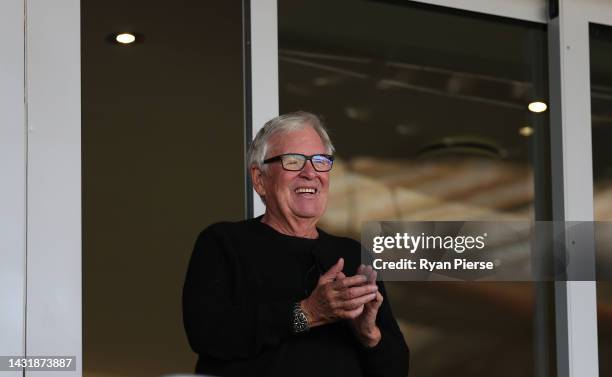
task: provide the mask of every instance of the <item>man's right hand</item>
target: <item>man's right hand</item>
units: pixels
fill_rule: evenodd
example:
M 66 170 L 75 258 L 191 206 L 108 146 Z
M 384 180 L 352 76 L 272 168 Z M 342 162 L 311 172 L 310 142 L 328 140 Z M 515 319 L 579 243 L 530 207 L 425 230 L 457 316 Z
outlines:
M 317 286 L 309 297 L 301 301 L 300 304 L 309 322 L 310 327 L 314 327 L 334 322 L 343 319 L 352 319 L 356 318 L 363 312 L 365 304 L 375 299 L 378 288 L 375 283 L 365 284 L 368 280 L 366 276 L 361 274 L 349 277 L 345 277 L 342 271 L 344 264 L 343 258 L 340 258 L 337 263 L 333 266 L 319 278 Z

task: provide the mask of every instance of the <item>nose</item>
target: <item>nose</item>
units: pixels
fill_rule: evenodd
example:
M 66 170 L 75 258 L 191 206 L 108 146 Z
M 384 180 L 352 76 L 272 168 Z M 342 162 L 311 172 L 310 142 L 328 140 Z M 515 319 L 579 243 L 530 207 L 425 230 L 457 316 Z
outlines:
M 310 179 L 314 179 L 317 173 L 313 165 L 312 160 L 308 161 L 306 161 L 306 163 L 303 168 L 300 172 L 299 176 L 302 177 Z

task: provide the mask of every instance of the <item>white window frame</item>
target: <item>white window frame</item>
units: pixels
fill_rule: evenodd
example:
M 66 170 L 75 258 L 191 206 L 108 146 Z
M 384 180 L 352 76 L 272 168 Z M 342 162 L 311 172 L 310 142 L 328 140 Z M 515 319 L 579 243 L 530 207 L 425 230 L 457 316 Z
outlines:
M 252 140 L 266 121 L 279 115 L 278 62 L 278 37 L 277 0 L 243 0 L 244 7 L 248 8 L 244 15 L 248 18 L 244 25 L 249 29 L 245 36 L 246 56 L 250 58 L 245 62 L 246 71 L 249 72 L 250 82 L 246 84 L 245 96 L 247 120 L 247 141 Z M 247 216 L 258 216 L 264 213 L 265 206 L 250 184 L 247 184 L 247 208 Z M 249 183 L 250 177 L 246 177 Z
M 592 168 L 590 70 L 589 51 L 589 22 L 612 25 L 612 4 L 599 0 L 558 0 L 558 16 L 549 22 L 549 65 L 551 88 L 551 128 L 553 167 L 553 215 L 556 220 L 575 221 L 593 221 L 593 181 Z M 573 376 L 598 376 L 599 365 L 598 356 L 597 310 L 596 283 L 571 281 L 555 283 L 557 352 L 557 370 L 560 377 Z M 595 255 L 592 245 L 577 245 L 570 253 L 588 254 L 588 262 L 594 269 Z
M 593 197 L 583 193 L 592 193 L 592 172 L 590 96 L 588 21 L 612 25 L 612 4 L 603 0 L 558 0 L 561 15 L 549 24 L 549 66 L 551 109 L 551 151 L 553 182 L 553 215 L 555 220 L 576 221 L 593 219 Z M 564 377 L 598 377 L 598 358 L 596 300 L 596 286 L 594 282 L 570 282 L 555 283 L 555 306 L 557 353 L 557 375 Z M 249 70 L 252 86 L 246 92 L 246 101 L 252 114 L 247 121 L 250 126 L 246 141 L 250 141 L 266 120 L 278 115 L 278 55 L 277 0 L 249 1 L 244 2 L 250 8 L 249 37 L 251 60 Z M 541 23 L 549 23 L 549 1 L 543 0 L 420 0 L 416 2 Z M 253 205 L 246 210 L 250 216 L 261 215 L 265 209 L 251 188 L 247 187 L 247 195 L 253 195 Z M 548 375 L 547 366 L 536 366 L 536 374 Z M 538 347 L 547 347 L 540 334 Z M 546 351 L 536 350 L 541 355 L 545 355 Z M 574 47 L 566 50 L 567 43 Z M 539 320 L 543 320 L 544 316 L 538 315 Z

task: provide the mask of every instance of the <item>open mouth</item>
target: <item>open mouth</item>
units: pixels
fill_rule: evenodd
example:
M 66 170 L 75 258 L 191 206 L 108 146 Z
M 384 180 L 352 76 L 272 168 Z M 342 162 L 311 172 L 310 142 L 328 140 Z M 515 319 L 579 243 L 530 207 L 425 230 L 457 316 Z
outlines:
M 296 194 L 303 195 L 313 195 L 317 193 L 319 191 L 315 188 L 309 187 L 299 187 L 294 190 L 294 191 Z

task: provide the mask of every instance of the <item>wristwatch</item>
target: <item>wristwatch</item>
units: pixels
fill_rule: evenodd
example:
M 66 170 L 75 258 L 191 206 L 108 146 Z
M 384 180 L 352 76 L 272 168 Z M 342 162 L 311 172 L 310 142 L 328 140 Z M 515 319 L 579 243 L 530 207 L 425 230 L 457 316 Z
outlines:
M 293 332 L 296 334 L 304 332 L 309 330 L 310 328 L 307 317 L 301 307 L 300 302 L 293 304 L 293 311 L 292 309 L 293 319 L 292 321 L 293 325 Z

